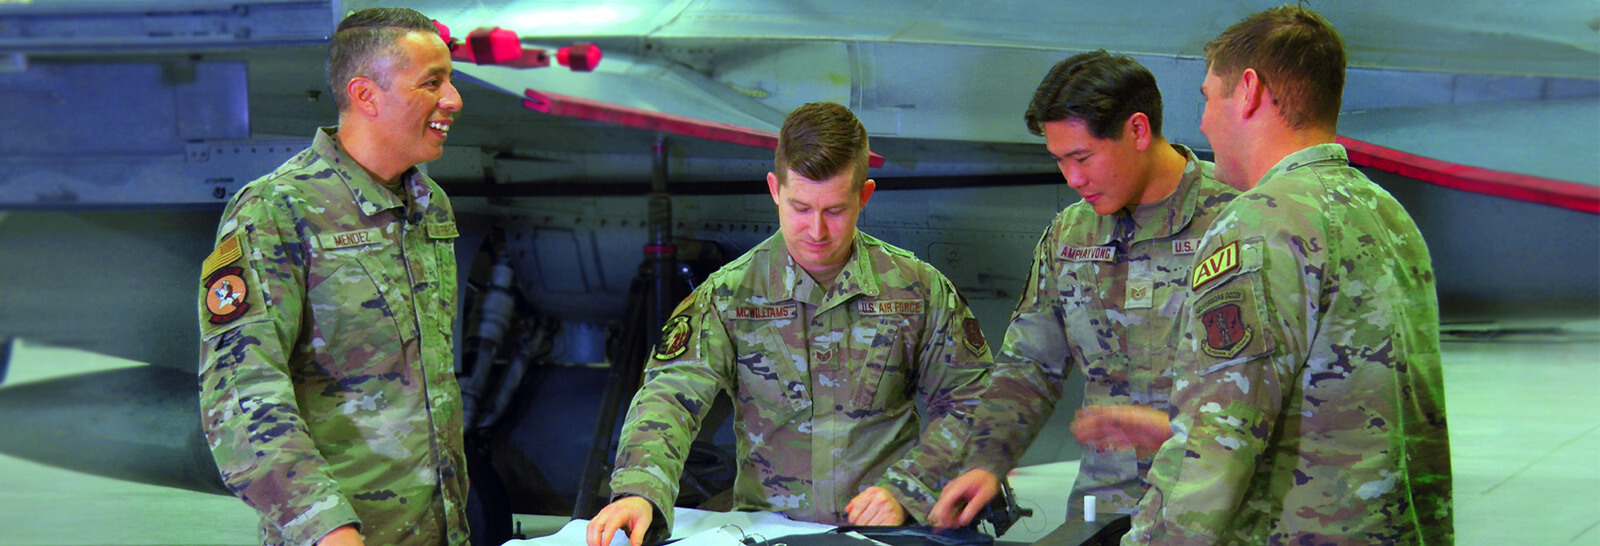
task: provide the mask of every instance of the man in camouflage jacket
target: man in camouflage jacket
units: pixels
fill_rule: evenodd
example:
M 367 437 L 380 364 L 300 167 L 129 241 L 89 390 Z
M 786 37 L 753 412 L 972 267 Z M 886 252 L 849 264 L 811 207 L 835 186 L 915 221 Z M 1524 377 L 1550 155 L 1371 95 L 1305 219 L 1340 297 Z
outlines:
M 1411 218 L 1391 196 L 1349 165 L 1345 149 L 1333 143 L 1345 67 L 1343 44 L 1335 29 L 1315 13 L 1295 5 L 1260 12 L 1231 27 L 1206 47 L 1208 63 L 1202 129 L 1216 148 L 1219 177 L 1252 188 L 1226 207 L 1206 236 L 1194 267 L 1185 336 L 1191 351 L 1175 384 L 1170 440 L 1161 445 L 1149 475 L 1152 485 L 1123 544 L 1453 544 L 1451 471 L 1438 335 L 1438 310 L 1428 249 Z
M 200 298 L 202 361 L 200 373 L 202 423 L 225 484 L 260 514 L 263 544 L 302 544 L 370 544 L 464 544 L 468 534 L 464 508 L 467 488 L 460 396 L 454 376 L 451 339 L 456 306 L 455 222 L 448 198 L 416 165 L 438 157 L 461 98 L 451 83 L 449 53 L 430 20 L 412 10 L 379 8 L 355 13 L 342 22 L 331 46 L 329 80 L 341 112 L 339 127 L 318 130 L 310 147 L 268 175 L 246 185 L 225 209 L 217 234 L 218 246 L 203 265 Z
M 1133 59 L 1098 51 L 1072 56 L 1055 65 L 1040 84 L 1024 117 L 1031 132 L 1044 138 L 1067 183 L 1084 197 L 1059 213 L 1036 247 L 1029 279 L 1008 328 L 980 416 L 970 472 L 948 485 L 932 518 L 943 524 L 962 526 L 992 498 L 1000 477 L 1010 470 L 1050 416 L 1069 372 L 1076 367 L 1085 377 L 1084 405 L 1138 404 L 1165 410 L 1168 406 L 1179 311 L 1188 292 L 1189 264 L 1215 214 L 1237 193 L 1213 178 L 1211 163 L 1197 160 L 1187 147 L 1169 144 L 1161 133 L 1162 103 L 1154 76 Z M 1097 497 L 1097 511 L 1131 513 L 1145 490 L 1149 459 L 1127 451 L 1091 449 L 1084 452 L 1069 501 L 1068 520 L 1080 517 L 1083 496 Z M 963 504 L 967 514 L 954 513 Z
M 768 175 L 768 187 L 779 210 L 781 232 L 719 270 L 684 301 L 666 323 L 624 426 L 611 487 L 616 500 L 591 520 L 588 543 L 606 545 L 617 528 L 625 528 L 636 546 L 651 523 L 670 518 L 684 459 L 708 406 L 720 390 L 733 398 L 739 469 L 733 493 L 738 509 L 782 512 L 793 519 L 833 524 L 897 525 L 927 513 L 937 489 L 964 457 L 972 410 L 990 367 L 990 355 L 976 320 L 951 282 L 913 255 L 855 230 L 856 221 L 875 184 L 866 178 L 866 132 L 847 108 L 820 102 L 795 110 L 781 129 L 775 172 Z M 925 404 L 928 415 L 918 416 L 916 402 Z

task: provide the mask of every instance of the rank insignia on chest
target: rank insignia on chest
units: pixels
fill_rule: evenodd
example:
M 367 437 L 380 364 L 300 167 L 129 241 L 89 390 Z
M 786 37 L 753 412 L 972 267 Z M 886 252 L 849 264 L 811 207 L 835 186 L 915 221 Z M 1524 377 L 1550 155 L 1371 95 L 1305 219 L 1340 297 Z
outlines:
M 1142 309 L 1151 308 L 1153 304 L 1154 288 L 1154 282 L 1148 279 L 1142 280 L 1129 279 L 1127 282 L 1124 304 L 1124 308 L 1131 309 Z
M 905 314 L 923 314 L 923 301 L 919 299 L 905 299 L 903 300 L 864 300 L 857 303 L 860 315 L 871 316 Z
M 1246 314 L 1241 307 L 1247 294 L 1234 290 L 1228 290 L 1208 298 L 1201 304 L 1205 306 L 1199 315 L 1206 331 L 1206 337 L 1201 348 L 1206 354 L 1218 358 L 1231 358 L 1237 355 L 1251 342 L 1254 335 L 1253 329 L 1246 323 Z
M 669 320 L 662 328 L 662 336 L 656 347 L 654 358 L 661 360 L 670 360 L 683 354 L 686 350 L 692 336 L 692 329 L 688 315 L 678 315 Z
M 1198 289 L 1208 282 L 1238 268 L 1240 263 L 1239 244 L 1235 241 L 1215 251 L 1195 266 L 1191 283 L 1191 289 Z
M 732 309 L 732 318 L 738 320 L 768 320 L 791 319 L 798 317 L 797 307 L 794 303 L 789 305 L 767 306 L 737 306 Z
M 205 280 L 205 306 L 210 315 L 207 320 L 213 324 L 225 324 L 240 318 L 250 307 L 247 298 L 250 289 L 243 278 L 243 268 L 234 266 L 223 268 L 214 272 Z
M 1115 246 L 1076 247 L 1070 246 L 1064 246 L 1059 257 L 1069 261 L 1093 261 L 1110 262 L 1115 260 Z
M 814 350 L 813 356 L 816 363 L 823 364 L 829 363 L 832 359 L 834 352 L 832 347 L 821 349 Z

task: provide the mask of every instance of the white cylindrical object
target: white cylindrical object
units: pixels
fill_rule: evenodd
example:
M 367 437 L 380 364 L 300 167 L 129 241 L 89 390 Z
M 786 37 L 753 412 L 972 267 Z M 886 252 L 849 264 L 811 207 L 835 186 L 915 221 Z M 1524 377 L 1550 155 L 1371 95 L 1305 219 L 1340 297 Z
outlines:
M 1096 522 L 1096 517 L 1097 509 L 1096 505 L 1097 501 L 1096 497 L 1091 495 L 1092 496 L 1085 496 L 1083 500 L 1083 516 L 1085 522 Z

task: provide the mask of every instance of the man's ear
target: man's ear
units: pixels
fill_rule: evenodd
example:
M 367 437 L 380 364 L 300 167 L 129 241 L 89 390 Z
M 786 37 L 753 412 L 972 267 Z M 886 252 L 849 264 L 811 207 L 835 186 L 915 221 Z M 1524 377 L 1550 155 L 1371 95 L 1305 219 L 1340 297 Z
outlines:
M 1239 102 L 1241 109 L 1241 117 L 1247 119 L 1254 117 L 1267 102 L 1271 100 L 1270 94 L 1259 74 L 1252 68 L 1246 68 L 1241 74 L 1235 92 L 1244 94 Z
M 865 180 L 862 186 L 860 196 L 860 206 L 864 207 L 875 190 L 875 181 L 869 178 L 870 179 Z
M 779 196 L 781 185 L 776 174 L 770 171 L 767 175 L 767 181 L 769 188 L 769 192 L 775 205 L 779 203 Z
M 347 93 L 352 111 L 361 113 L 369 117 L 377 116 L 378 110 L 376 102 L 376 96 L 379 89 L 376 82 L 368 78 L 357 76 L 347 82 Z
M 1148 149 L 1153 137 L 1148 116 L 1142 112 L 1135 112 L 1125 121 L 1124 132 L 1133 137 L 1136 150 L 1142 152 Z

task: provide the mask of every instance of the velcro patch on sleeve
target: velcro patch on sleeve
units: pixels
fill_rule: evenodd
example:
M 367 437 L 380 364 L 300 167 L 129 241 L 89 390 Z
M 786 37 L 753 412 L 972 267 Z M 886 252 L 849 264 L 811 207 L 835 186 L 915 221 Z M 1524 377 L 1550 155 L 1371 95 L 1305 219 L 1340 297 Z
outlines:
M 1197 319 L 1204 330 L 1204 337 L 1199 340 L 1199 349 L 1206 355 L 1223 360 L 1231 360 L 1241 357 L 1254 357 L 1270 352 L 1272 347 L 1269 333 L 1265 331 L 1260 305 L 1256 300 L 1256 295 L 1253 285 L 1248 281 L 1223 286 L 1201 297 L 1195 305 Z
M 678 315 L 669 320 L 662 328 L 662 335 L 654 353 L 654 358 L 658 360 L 671 360 L 685 353 L 693 333 L 693 327 L 688 316 L 684 315 Z
M 208 278 L 219 269 L 234 262 L 242 256 L 241 246 L 236 233 L 230 235 L 219 244 L 208 257 L 204 260 L 201 277 Z
M 1238 268 L 1240 264 L 1240 251 L 1238 242 L 1234 241 L 1218 249 L 1197 264 L 1194 269 L 1190 285 L 1192 290 L 1198 290 L 1206 283 Z
M 230 323 L 241 317 L 253 307 L 250 301 L 255 288 L 249 285 L 245 279 L 246 276 L 242 267 L 232 266 L 215 271 L 205 279 L 205 290 L 204 305 L 209 314 L 206 321 L 218 325 Z
M 963 340 L 968 349 L 975 355 L 981 356 L 986 353 L 987 347 L 986 340 L 980 326 L 979 322 L 973 317 L 968 317 L 963 320 Z

